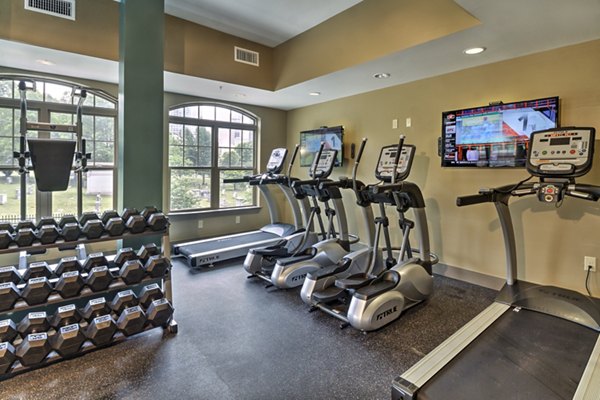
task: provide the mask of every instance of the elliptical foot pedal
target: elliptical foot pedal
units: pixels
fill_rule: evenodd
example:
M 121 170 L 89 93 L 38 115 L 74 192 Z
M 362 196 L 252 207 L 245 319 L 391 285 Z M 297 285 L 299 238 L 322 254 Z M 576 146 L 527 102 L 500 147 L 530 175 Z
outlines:
M 328 303 L 337 300 L 345 293 L 345 290 L 346 289 L 334 286 L 332 286 L 320 291 L 314 292 L 312 296 L 314 300 L 320 303 Z

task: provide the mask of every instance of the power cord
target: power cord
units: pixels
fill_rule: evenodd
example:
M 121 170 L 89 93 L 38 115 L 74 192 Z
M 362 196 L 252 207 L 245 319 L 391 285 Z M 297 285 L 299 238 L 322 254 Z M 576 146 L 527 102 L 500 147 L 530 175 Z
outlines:
M 586 275 L 585 284 L 586 289 L 589 296 L 589 297 L 593 297 L 592 296 L 589 286 L 589 279 L 592 268 L 591 266 L 588 266 Z

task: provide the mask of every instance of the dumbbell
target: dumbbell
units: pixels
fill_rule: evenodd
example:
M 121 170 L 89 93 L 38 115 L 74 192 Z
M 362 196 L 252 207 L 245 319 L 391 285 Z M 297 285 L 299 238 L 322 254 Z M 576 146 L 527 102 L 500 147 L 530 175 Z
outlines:
M 137 256 L 140 261 L 144 264 L 148 261 L 149 257 L 155 255 L 159 255 L 160 251 L 156 244 L 152 243 L 148 243 L 141 246 L 137 253 Z
M 133 249 L 128 247 L 119 249 L 113 261 L 114 265 L 120 268 L 119 275 L 124 282 L 128 285 L 138 283 L 144 278 L 145 273 L 144 268 L 140 261 L 137 259 L 137 255 Z
M 20 283 L 22 278 L 17 269 L 13 266 L 6 266 L 0 268 L 0 283 L 11 282 L 17 285 Z
M 21 297 L 26 301 L 28 305 L 36 305 L 44 303 L 48 298 L 53 289 L 52 285 L 46 276 L 41 276 L 43 277 L 32 278 L 28 280 L 25 286 L 21 291 Z
M 132 290 L 128 289 L 129 290 L 122 291 L 117 293 L 111 302 L 110 306 L 113 311 L 117 314 L 122 313 L 124 309 L 132 307 L 138 305 L 138 298 Z
M 85 284 L 84 280 L 79 271 L 68 271 L 61 274 L 58 280 L 54 286 L 54 290 L 60 294 L 62 298 L 66 298 L 73 297 L 79 295 Z
M 164 213 L 163 213 L 154 206 L 147 206 L 142 210 L 141 215 L 146 219 L 146 224 L 151 230 L 156 231 L 161 231 L 166 229 L 168 225 L 168 220 Z
M 13 282 L 6 282 L 0 284 L 0 311 L 10 310 L 21 296 L 21 292 Z
M 80 349 L 86 338 L 79 323 L 81 319 L 79 312 L 74 304 L 70 304 L 58 308 L 56 312 L 52 317 L 49 324 L 56 329 L 56 333 L 50 338 L 50 345 L 60 356 L 67 357 L 76 354 Z
M 83 264 L 83 269 L 89 273 L 85 281 L 86 285 L 94 292 L 105 290 L 109 287 L 110 283 L 113 281 L 113 277 L 108 267 L 109 263 L 103 253 L 93 253 L 88 255 Z
M 14 228 L 10 223 L 6 222 L 0 222 L 0 249 L 4 249 L 8 248 L 10 244 L 13 240 L 13 236 Z
M 26 247 L 31 246 L 36 238 L 35 232 L 36 226 L 30 221 L 19 221 L 15 229 L 13 240 L 19 247 Z
M 81 228 L 78 221 L 76 217 L 72 215 L 64 215 L 59 222 L 59 226 L 61 230 L 60 232 L 63 239 L 68 242 L 70 241 L 74 241 L 78 240 L 81 234 Z
M 44 261 L 37 262 L 30 263 L 27 267 L 23 272 L 23 280 L 27 281 L 33 278 L 45 277 L 49 279 L 53 277 L 53 270 L 49 267 L 48 263 Z
M 82 311 L 82 316 L 88 321 L 88 325 L 85 330 L 84 334 L 89 339 L 97 346 L 102 346 L 110 343 L 117 329 L 116 324 L 110 313 L 110 309 L 107 304 L 105 298 L 101 297 L 102 298 L 93 299 L 88 302 Z
M 88 255 L 82 266 L 84 271 L 88 271 L 92 269 L 93 267 L 102 266 L 108 266 L 109 264 L 108 260 L 106 258 L 101 251 L 96 253 L 92 253 Z
M 137 209 L 133 208 L 125 208 L 121 215 L 126 227 L 129 231 L 131 233 L 135 234 L 143 232 L 146 228 L 146 219 L 141 215 Z
M 15 355 L 20 361 L 22 365 L 27 366 L 35 365 L 41 363 L 51 351 L 51 347 L 48 338 L 47 331 L 50 326 L 46 312 L 31 312 L 24 317 L 17 326 L 17 331 L 23 336 L 23 340 L 16 348 Z
M 58 227 L 58 224 L 54 218 L 50 217 L 42 217 L 39 221 L 36 227 L 36 236 L 41 244 L 50 244 L 55 242 L 59 238 L 60 234 Z
M 86 237 L 88 239 L 97 239 L 103 234 L 104 230 L 104 225 L 98 215 L 94 212 L 86 212 L 82 214 L 79 220 L 79 223 L 82 228 L 82 232 Z
M 164 256 L 159 254 L 160 255 L 154 255 L 149 257 L 148 261 L 144 264 L 144 269 L 147 274 L 153 278 L 165 277 L 170 268 L 171 264 L 168 258 Z
M 55 272 L 54 270 L 56 276 L 59 276 L 66 272 L 74 271 L 81 272 L 83 271 L 83 267 L 78 259 L 74 255 L 69 257 L 65 257 L 61 258 L 56 267 Z
M 18 333 L 16 324 L 10 319 L 7 319 L 0 321 L 0 342 L 10 342 L 17 337 Z
M 130 336 L 137 333 L 141 332 L 144 328 L 147 320 L 144 312 L 140 306 L 137 305 L 132 307 L 126 308 L 122 311 L 117 321 L 117 328 L 126 336 Z
M 169 301 L 165 298 L 160 298 L 151 302 L 149 307 L 147 308 L 146 313 L 147 320 L 154 326 L 157 327 L 159 326 L 166 327 L 171 319 L 174 312 L 173 308 Z
M 140 305 L 147 309 L 153 301 L 164 297 L 164 294 L 158 284 L 154 283 L 149 285 L 144 286 L 140 292 L 138 300 Z
M 16 359 L 15 350 L 11 343 L 7 342 L 0 342 L 0 375 L 7 373 L 10 369 Z
M 119 236 L 123 234 L 126 228 L 125 223 L 117 211 L 113 210 L 108 210 L 103 212 L 101 219 L 104 225 L 105 231 L 111 236 Z

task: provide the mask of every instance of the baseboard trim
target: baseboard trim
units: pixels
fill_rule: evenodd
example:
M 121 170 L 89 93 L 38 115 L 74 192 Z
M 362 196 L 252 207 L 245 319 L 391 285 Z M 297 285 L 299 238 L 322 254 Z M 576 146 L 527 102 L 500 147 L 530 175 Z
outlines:
M 500 290 L 505 282 L 503 279 L 485 274 L 456 267 L 441 263 L 433 265 L 433 273 L 439 275 L 463 281 L 480 286 L 481 286 L 496 290 Z

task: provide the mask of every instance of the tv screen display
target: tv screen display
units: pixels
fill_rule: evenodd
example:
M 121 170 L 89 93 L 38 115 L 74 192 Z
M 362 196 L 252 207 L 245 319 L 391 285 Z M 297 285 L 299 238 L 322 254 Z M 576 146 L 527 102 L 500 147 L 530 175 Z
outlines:
M 334 166 L 341 166 L 343 162 L 343 126 L 337 126 L 335 127 L 324 127 L 300 132 L 300 165 L 303 167 L 308 167 L 312 165 L 312 162 L 316 154 L 319 150 L 321 142 L 325 142 L 324 149 L 334 149 L 338 151 L 336 160 Z
M 442 117 L 442 127 L 441 154 L 443 167 L 524 167 L 529 137 L 535 131 L 558 127 L 559 103 L 558 97 L 547 98 L 443 112 Z

